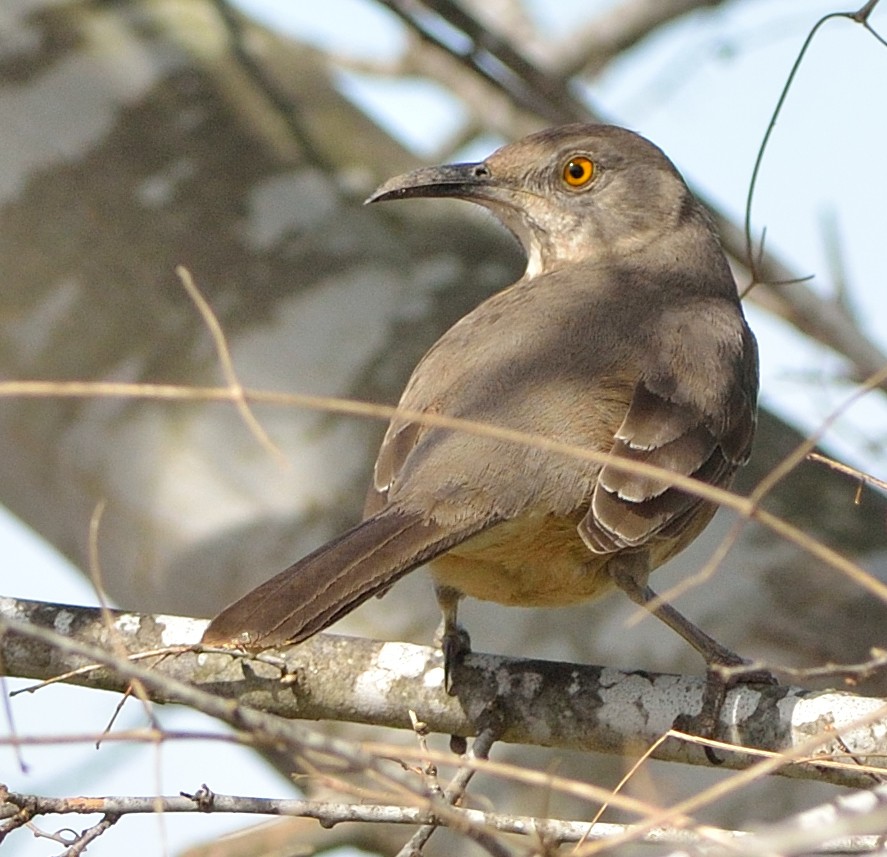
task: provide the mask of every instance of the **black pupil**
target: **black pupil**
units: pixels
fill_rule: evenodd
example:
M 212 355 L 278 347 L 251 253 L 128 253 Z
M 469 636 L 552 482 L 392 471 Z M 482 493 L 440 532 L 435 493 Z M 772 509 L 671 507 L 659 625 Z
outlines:
M 571 162 L 569 166 L 569 171 L 572 178 L 578 180 L 582 178 L 585 174 L 585 170 L 584 166 L 580 163 L 575 162 Z

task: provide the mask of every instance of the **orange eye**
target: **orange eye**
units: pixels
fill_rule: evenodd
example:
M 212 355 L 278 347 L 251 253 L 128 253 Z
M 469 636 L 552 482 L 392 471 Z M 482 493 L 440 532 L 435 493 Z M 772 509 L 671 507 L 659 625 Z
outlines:
M 583 187 L 593 178 L 594 172 L 594 164 L 590 159 L 584 156 L 574 156 L 565 165 L 563 171 L 563 179 L 570 187 L 577 188 Z

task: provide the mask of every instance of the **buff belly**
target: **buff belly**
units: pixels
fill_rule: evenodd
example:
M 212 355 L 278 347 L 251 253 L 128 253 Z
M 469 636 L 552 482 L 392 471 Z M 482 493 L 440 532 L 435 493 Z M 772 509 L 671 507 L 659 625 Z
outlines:
M 498 525 L 473 537 L 432 562 L 430 566 L 435 582 L 439 585 L 454 588 L 470 596 L 507 605 L 532 606 L 562 606 L 598 598 L 614 588 L 605 566 L 609 557 L 592 554 L 577 533 L 577 519 L 544 515 L 528 515 Z

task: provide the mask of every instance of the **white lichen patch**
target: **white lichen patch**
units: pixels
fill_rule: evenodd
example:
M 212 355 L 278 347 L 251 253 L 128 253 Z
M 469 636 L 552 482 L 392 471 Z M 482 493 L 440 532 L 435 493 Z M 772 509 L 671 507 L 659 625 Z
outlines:
M 435 667 L 425 672 L 423 678 L 423 683 L 426 688 L 442 688 L 444 683 L 445 673 L 443 667 Z
M 117 617 L 114 623 L 114 628 L 122 634 L 126 636 L 134 636 L 138 635 L 141 625 L 141 617 L 136 614 L 124 613 Z
M 788 697 L 780 702 L 780 712 L 784 717 L 790 712 L 792 728 L 796 742 L 816 736 L 822 736 L 828 731 L 840 736 L 844 751 L 862 755 L 880 752 L 887 732 L 887 710 L 882 700 L 855 696 L 843 693 L 829 692 L 800 698 Z M 830 742 L 821 749 L 827 752 L 833 749 Z
M 200 642 L 207 624 L 205 620 L 194 619 L 186 617 L 164 615 L 156 616 L 156 620 L 161 629 L 161 640 L 164 646 L 185 645 L 192 645 Z
M 762 694 L 746 685 L 734 690 L 727 695 L 721 710 L 721 719 L 733 724 L 740 724 L 753 715 L 759 706 Z
M 9 597 L 0 597 L 0 615 L 11 620 L 20 620 L 26 617 L 27 614 L 23 607 L 16 599 Z
M 566 691 L 570 696 L 574 696 L 583 689 L 584 685 L 580 680 L 580 675 L 577 671 L 573 671 L 570 676 L 570 681 Z
M 358 676 L 355 685 L 355 693 L 365 701 L 386 701 L 390 695 L 395 682 L 403 678 L 417 678 L 424 673 L 426 661 L 423 651 L 417 647 L 404 645 L 399 643 L 385 643 L 371 666 Z
M 54 617 L 53 626 L 54 630 L 61 635 L 66 636 L 70 635 L 71 626 L 74 620 L 74 614 L 64 609 L 60 609 Z
M 602 723 L 610 725 L 619 730 L 640 734 L 646 730 L 646 714 L 643 703 L 644 694 L 649 693 L 651 685 L 649 680 L 641 675 L 627 675 L 615 670 L 605 669 L 601 672 L 600 689 L 601 705 L 598 716 Z
M 426 658 L 423 649 L 413 646 L 408 646 L 398 643 L 385 643 L 382 647 L 377 658 L 377 662 L 380 668 L 388 670 L 402 676 L 413 678 L 420 676 L 425 670 Z

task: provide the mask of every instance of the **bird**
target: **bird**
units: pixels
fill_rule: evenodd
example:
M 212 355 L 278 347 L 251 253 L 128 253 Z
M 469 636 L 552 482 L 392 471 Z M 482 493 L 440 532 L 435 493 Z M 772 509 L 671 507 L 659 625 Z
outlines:
M 508 605 L 555 606 L 591 601 L 618 589 L 669 625 L 703 656 L 710 669 L 747 663 L 658 597 L 647 581 L 651 572 L 685 548 L 706 527 L 717 506 L 658 477 L 629 469 L 632 462 L 642 462 L 725 489 L 749 455 L 756 423 L 758 360 L 756 340 L 744 317 L 734 278 L 709 215 L 664 152 L 644 137 L 620 126 L 579 123 L 550 128 L 505 145 L 480 162 L 419 168 L 386 181 L 365 202 L 451 197 L 484 206 L 518 239 L 528 261 L 519 280 L 489 297 L 448 329 L 419 362 L 408 381 L 378 454 L 362 521 L 228 606 L 209 623 L 203 645 L 255 649 L 299 643 L 323 629 L 427 562 L 443 616 L 442 639 L 447 691 L 453 692 L 453 676 L 470 648 L 470 638 L 458 620 L 458 604 L 466 596 Z M 548 446 L 466 429 L 467 421 L 549 441 Z M 434 418 L 460 420 L 458 427 L 432 422 Z M 565 445 L 596 455 L 572 455 Z

